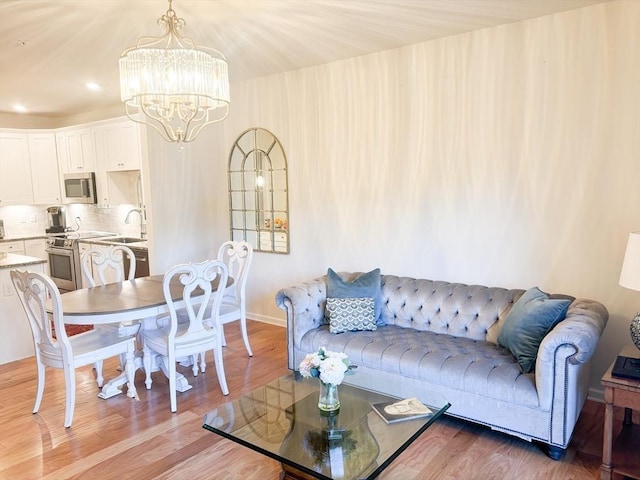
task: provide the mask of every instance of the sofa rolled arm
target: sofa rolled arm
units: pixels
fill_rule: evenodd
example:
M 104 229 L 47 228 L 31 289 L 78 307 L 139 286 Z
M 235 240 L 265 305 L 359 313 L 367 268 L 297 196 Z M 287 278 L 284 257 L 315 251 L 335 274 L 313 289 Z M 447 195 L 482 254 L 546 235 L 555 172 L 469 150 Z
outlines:
M 589 361 L 594 353 L 609 317 L 607 309 L 597 301 L 585 299 L 576 299 L 570 306 L 565 319 L 556 325 L 545 337 L 539 347 L 535 370 L 536 382 L 540 400 L 543 405 L 551 401 L 556 375 L 563 371 L 565 362 L 575 365 L 583 364 Z
M 294 345 L 299 345 L 302 337 L 305 333 L 320 326 L 324 321 L 324 316 L 326 301 L 326 275 L 294 286 L 282 289 L 278 291 L 275 298 L 277 306 L 286 312 L 287 320 L 288 337 L 289 349 Z

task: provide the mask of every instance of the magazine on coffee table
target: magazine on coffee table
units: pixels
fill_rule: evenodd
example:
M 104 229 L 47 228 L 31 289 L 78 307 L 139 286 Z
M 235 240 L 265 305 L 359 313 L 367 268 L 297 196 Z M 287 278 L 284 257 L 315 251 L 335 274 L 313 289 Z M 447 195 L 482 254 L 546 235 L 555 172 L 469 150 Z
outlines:
M 425 417 L 433 415 L 433 411 L 423 404 L 415 397 L 398 401 L 394 401 L 372 404 L 373 410 L 388 424 Z

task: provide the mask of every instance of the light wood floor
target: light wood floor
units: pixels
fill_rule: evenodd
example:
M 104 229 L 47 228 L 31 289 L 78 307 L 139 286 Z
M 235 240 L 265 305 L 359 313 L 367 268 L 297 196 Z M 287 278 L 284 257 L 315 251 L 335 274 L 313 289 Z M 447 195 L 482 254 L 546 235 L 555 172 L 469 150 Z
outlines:
M 143 374 L 138 371 L 136 381 L 140 402 L 122 395 L 106 400 L 99 399 L 92 369 L 88 366 L 77 372 L 77 396 L 73 427 L 66 430 L 63 426 L 65 395 L 62 371 L 49 369 L 43 402 L 38 415 L 31 414 L 36 388 L 36 372 L 33 357 L 0 366 L 0 479 L 156 479 L 277 480 L 280 470 L 277 462 L 202 429 L 203 416 L 211 409 L 286 373 L 286 348 L 285 329 L 257 322 L 248 322 L 254 357 L 248 358 L 235 323 L 226 328 L 225 366 L 230 395 L 225 398 L 220 392 L 213 362 L 209 357 L 208 370 L 194 380 L 189 369 L 182 369 L 194 386 L 193 390 L 178 395 L 178 414 L 170 413 L 167 380 L 159 372 L 154 374 L 154 383 L 150 391 L 145 390 Z M 581 415 L 573 440 L 563 460 L 553 462 L 537 447 L 526 442 L 448 417 L 437 422 L 397 459 L 379 478 L 383 480 L 438 479 L 597 479 L 601 455 L 603 404 L 588 401 Z M 115 373 L 116 361 L 108 361 L 104 366 L 105 376 Z

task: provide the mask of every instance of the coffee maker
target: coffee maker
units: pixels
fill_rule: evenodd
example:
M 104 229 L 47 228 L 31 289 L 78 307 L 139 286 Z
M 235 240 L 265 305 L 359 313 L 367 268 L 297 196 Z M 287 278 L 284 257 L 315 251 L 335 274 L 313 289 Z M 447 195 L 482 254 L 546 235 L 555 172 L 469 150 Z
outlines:
M 46 209 L 47 213 L 48 221 L 48 228 L 44 231 L 47 233 L 63 233 L 67 231 L 65 208 L 61 206 L 51 206 Z

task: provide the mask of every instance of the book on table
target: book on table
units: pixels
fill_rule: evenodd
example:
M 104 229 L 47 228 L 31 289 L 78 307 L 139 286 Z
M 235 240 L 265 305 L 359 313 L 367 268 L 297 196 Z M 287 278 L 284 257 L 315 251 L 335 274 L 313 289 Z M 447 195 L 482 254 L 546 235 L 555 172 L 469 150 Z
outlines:
M 416 398 L 403 399 L 403 400 L 378 403 L 372 405 L 372 409 L 388 424 L 425 417 L 433 415 L 433 411 Z
M 612 376 L 617 377 L 636 380 L 640 380 L 640 359 L 618 355 L 612 370 Z

